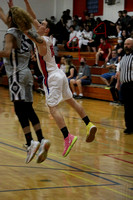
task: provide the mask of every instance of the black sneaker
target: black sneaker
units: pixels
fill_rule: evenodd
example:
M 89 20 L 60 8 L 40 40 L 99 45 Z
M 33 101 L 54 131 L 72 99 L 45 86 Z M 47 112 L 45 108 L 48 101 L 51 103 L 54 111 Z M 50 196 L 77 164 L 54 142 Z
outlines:
M 93 67 L 97 67 L 98 65 L 99 64 L 94 64 Z
M 133 130 L 131 130 L 127 128 L 124 130 L 124 132 L 126 135 L 133 134 Z
M 74 94 L 73 93 L 73 98 L 76 98 L 78 96 Z

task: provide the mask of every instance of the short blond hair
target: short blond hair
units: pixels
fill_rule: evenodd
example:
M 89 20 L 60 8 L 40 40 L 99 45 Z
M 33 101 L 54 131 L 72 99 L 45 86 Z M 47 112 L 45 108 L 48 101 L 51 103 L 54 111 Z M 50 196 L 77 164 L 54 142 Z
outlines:
M 13 23 L 22 31 L 23 31 L 23 32 L 28 30 L 32 28 L 32 25 L 33 21 L 30 15 L 25 11 L 21 8 L 19 7 L 14 7 L 10 8 L 9 12 L 11 15 Z

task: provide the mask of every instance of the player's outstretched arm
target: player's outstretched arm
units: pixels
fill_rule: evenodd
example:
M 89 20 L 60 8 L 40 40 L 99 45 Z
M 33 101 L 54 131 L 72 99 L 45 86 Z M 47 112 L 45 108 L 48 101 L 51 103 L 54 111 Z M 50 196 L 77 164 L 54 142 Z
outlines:
M 45 56 L 47 52 L 46 42 L 45 42 L 44 38 L 39 35 L 38 34 L 33 32 L 33 31 L 30 30 L 25 32 L 24 31 L 25 35 L 28 35 L 26 36 L 30 39 L 37 45 L 38 51 L 41 56 Z
M 2 8 L 0 6 L 0 17 L 3 22 L 7 25 L 7 16 L 4 12 Z M 10 0 L 7 2 L 10 10 L 11 7 L 13 7 L 13 0 Z
M 11 8 L 15 5 L 13 5 L 13 0 L 10 0 L 7 2 L 10 9 Z
M 40 24 L 37 19 L 36 16 L 36 15 L 30 5 L 28 1 L 29 0 L 24 0 L 26 7 L 27 12 L 30 14 L 33 19 L 33 23 L 34 21 L 33 25 L 35 26 L 36 30 L 39 28 Z

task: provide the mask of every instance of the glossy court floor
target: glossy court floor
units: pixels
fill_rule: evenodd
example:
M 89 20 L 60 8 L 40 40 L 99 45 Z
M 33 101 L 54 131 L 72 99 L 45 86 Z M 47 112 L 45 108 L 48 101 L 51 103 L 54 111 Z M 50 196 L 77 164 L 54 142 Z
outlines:
M 77 100 L 85 109 L 91 120 L 97 127 L 98 129 L 95 141 L 91 143 L 85 143 L 86 132 L 85 125 L 74 110 L 65 103 L 60 103 L 60 108 L 71 133 L 78 136 L 78 139 L 69 155 L 65 158 L 62 157 L 63 147 L 63 138 L 48 110 L 45 104 L 45 97 L 35 92 L 34 93 L 34 107 L 40 119 L 45 137 L 51 139 L 51 148 L 50 148 L 47 160 L 41 164 L 36 164 L 36 157 L 30 164 L 25 164 L 26 153 L 22 146 L 25 142 L 23 133 L 16 116 L 15 117 L 13 106 L 9 99 L 8 89 L 0 87 L 0 200 L 70 200 L 126 200 L 133 199 L 133 135 L 124 135 L 124 122 L 123 117 L 124 113 L 123 106 L 113 106 L 108 102 L 89 99 Z M 34 139 L 36 139 L 35 133 L 32 128 Z

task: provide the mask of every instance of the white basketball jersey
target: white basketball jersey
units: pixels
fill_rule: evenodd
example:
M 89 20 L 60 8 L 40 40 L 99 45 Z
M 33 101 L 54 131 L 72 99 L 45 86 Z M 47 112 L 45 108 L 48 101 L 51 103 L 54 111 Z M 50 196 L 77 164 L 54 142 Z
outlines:
M 53 39 L 51 35 L 51 37 L 45 36 L 43 36 L 44 40 L 46 41 L 47 51 L 46 55 L 45 56 L 41 56 L 38 54 L 37 47 L 36 49 L 36 53 L 38 65 L 41 72 L 44 77 L 44 83 L 46 87 L 47 85 L 47 81 L 49 74 L 50 73 L 55 71 L 59 68 L 58 67 L 55 61 L 55 57 L 53 47 Z

